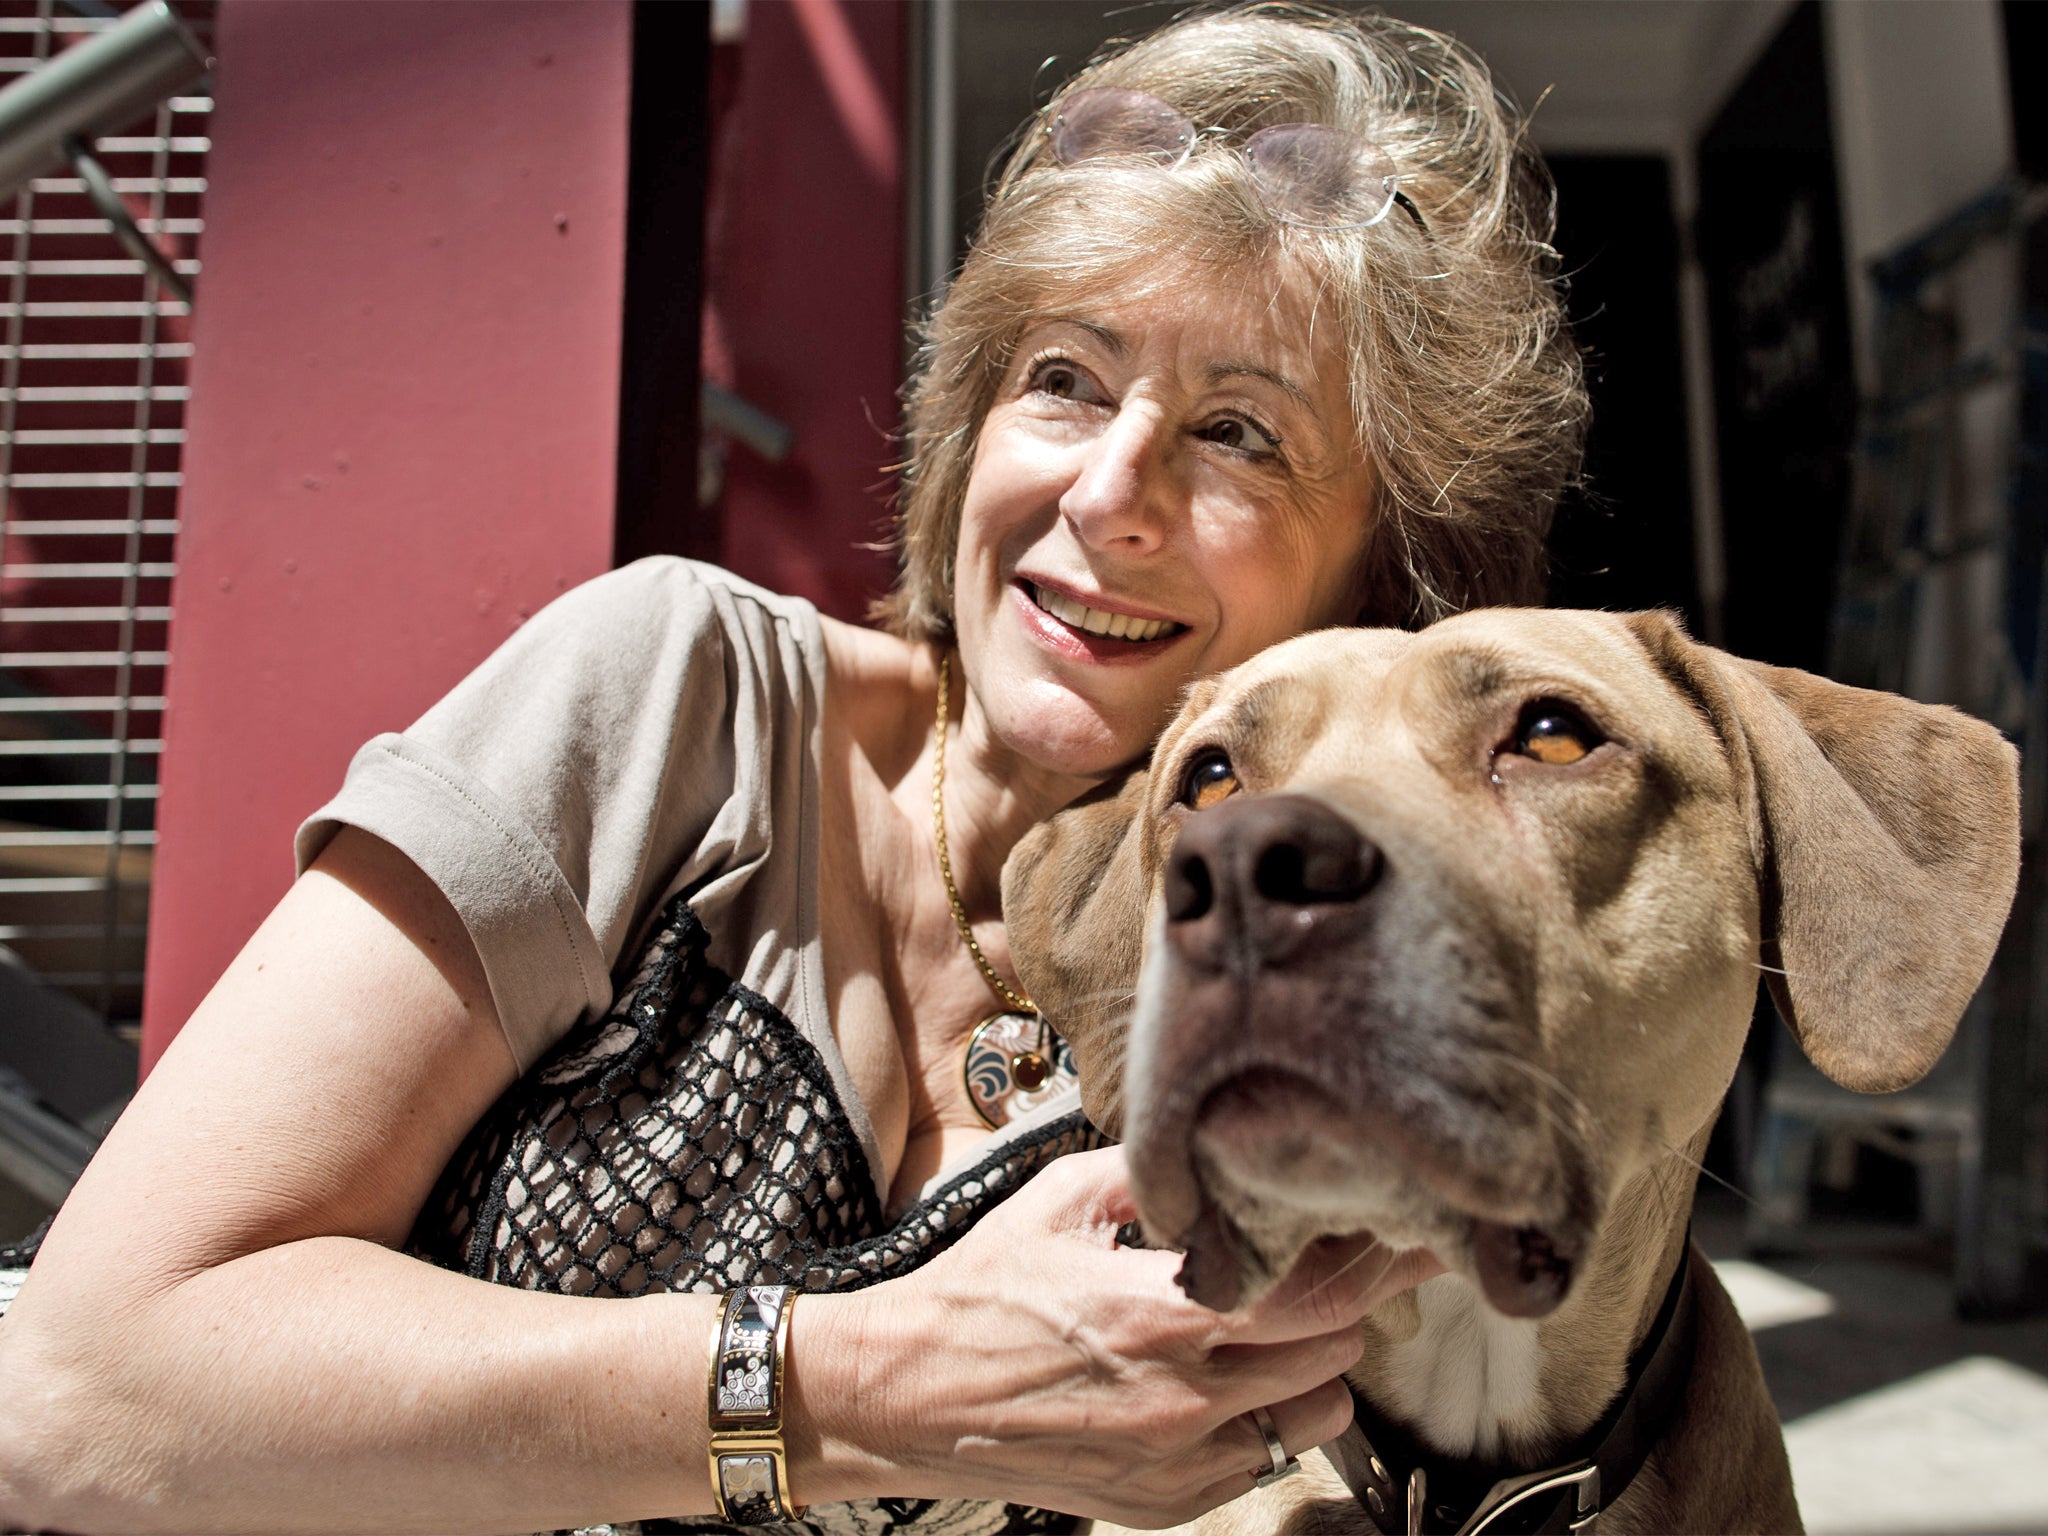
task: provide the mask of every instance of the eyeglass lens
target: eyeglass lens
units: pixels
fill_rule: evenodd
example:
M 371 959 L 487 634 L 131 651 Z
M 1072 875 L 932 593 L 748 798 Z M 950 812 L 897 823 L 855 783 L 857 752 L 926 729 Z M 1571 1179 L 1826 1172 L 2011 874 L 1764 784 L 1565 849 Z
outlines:
M 1262 129 L 1245 144 L 1245 153 L 1265 201 L 1275 216 L 1292 223 L 1323 228 L 1355 228 L 1376 224 L 1392 207 L 1397 181 L 1390 159 L 1373 144 L 1345 131 L 1309 124 L 1285 124 Z
M 1295 123 L 1271 126 L 1254 134 L 1243 146 L 1262 200 L 1275 217 L 1290 224 L 1329 229 L 1359 228 L 1378 223 L 1395 203 L 1397 179 L 1393 163 L 1376 145 L 1352 133 L 1320 125 Z M 1147 93 L 1098 87 L 1072 93 L 1062 103 L 1050 129 L 1050 146 L 1058 163 L 1069 166 L 1092 159 L 1132 155 L 1174 166 L 1186 157 L 1197 135 L 1191 119 L 1163 100 Z
M 1195 131 L 1191 121 L 1165 101 L 1145 93 L 1111 89 L 1095 89 L 1075 92 L 1064 101 L 1051 130 L 1051 148 L 1062 165 L 1119 155 L 1131 155 L 1177 163 L 1194 143 Z

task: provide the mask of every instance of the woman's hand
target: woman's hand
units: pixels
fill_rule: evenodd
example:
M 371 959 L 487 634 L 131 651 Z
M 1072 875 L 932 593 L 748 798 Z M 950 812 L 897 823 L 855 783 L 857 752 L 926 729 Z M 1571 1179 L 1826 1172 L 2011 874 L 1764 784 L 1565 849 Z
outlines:
M 798 1497 L 816 1501 L 875 1493 L 1000 1498 L 1138 1526 L 1178 1524 L 1248 1491 L 1270 1459 L 1248 1410 L 1266 1406 L 1290 1455 L 1335 1438 L 1351 1422 L 1351 1398 L 1339 1377 L 1361 1356 L 1360 1319 L 1378 1303 L 1442 1270 L 1424 1250 L 1388 1255 L 1363 1242 L 1320 1244 L 1264 1299 L 1234 1314 L 1217 1314 L 1186 1298 L 1175 1281 L 1180 1254 L 1119 1247 L 1115 1233 L 1135 1215 L 1121 1148 L 1062 1158 L 984 1218 L 958 1245 L 915 1274 L 851 1297 L 810 1297 L 794 1315 L 791 1421 L 808 1443 L 792 1477 Z

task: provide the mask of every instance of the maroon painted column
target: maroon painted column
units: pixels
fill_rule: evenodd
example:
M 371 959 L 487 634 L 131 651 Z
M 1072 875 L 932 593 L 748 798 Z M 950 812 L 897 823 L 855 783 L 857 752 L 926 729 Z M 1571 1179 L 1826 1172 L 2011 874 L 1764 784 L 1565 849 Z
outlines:
M 456 4 L 222 0 L 216 46 L 220 62 L 197 306 L 144 1016 L 144 1063 L 152 1062 L 290 881 L 293 828 L 333 792 L 354 749 L 371 734 L 405 725 L 545 601 L 610 563 L 618 404 L 631 26 L 625 3 Z
M 887 534 L 890 480 L 887 467 L 900 457 L 898 392 L 903 358 L 904 126 L 908 8 L 905 0 L 759 0 L 748 9 L 736 100 L 720 131 L 707 238 L 706 373 L 792 428 L 795 446 L 785 462 L 770 465 L 736 444 L 728 456 L 717 559 L 771 589 L 803 595 L 839 617 L 858 621 L 894 575 L 890 556 L 872 547 Z

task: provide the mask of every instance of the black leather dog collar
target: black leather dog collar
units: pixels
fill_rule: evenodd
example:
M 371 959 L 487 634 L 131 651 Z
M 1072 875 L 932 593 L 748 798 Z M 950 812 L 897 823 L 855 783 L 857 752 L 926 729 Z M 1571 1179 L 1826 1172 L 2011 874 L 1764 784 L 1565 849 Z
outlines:
M 1600 1420 L 1577 1441 L 1568 1457 L 1540 1471 L 1434 1455 L 1404 1429 L 1382 1418 L 1354 1392 L 1355 1420 L 1352 1431 L 1323 1448 L 1377 1529 L 1389 1536 L 1453 1533 L 1459 1536 L 1530 1536 L 1555 1532 L 1592 1533 L 1600 1513 L 1624 1493 L 1675 1414 L 1689 1379 L 1695 1339 L 1695 1291 L 1691 1280 L 1692 1254 L 1689 1231 L 1651 1330 L 1630 1358 L 1624 1389 Z

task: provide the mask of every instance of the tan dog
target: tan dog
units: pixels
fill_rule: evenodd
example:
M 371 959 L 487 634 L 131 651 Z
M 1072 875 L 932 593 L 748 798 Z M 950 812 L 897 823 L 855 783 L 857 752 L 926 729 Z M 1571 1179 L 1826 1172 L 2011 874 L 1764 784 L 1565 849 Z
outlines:
M 1329 1451 L 1347 1475 L 1289 1478 L 1209 1517 L 1229 1530 L 1402 1529 L 1563 1529 L 1599 1510 L 1603 1532 L 1790 1530 L 1799 1524 L 1778 1424 L 1745 1329 L 1687 1232 L 1697 1161 L 1741 1051 L 1760 968 L 1805 1051 L 1835 1081 L 1864 1092 L 1901 1088 L 1933 1064 L 1989 963 L 2015 889 L 2018 849 L 2017 757 L 1997 733 L 1967 716 L 1739 660 L 1690 641 L 1667 616 L 1490 610 L 1421 631 L 1327 631 L 1284 644 L 1193 690 L 1143 776 L 1057 817 L 1021 844 L 1005 873 L 1005 909 L 1020 977 L 1077 1050 L 1091 1116 L 1126 1140 L 1145 1232 L 1186 1251 L 1183 1286 L 1220 1309 L 1254 1298 L 1316 1238 L 1369 1230 L 1394 1247 L 1427 1245 L 1453 1270 L 1376 1311 L 1352 1382 L 1361 1424 Z M 1561 1470 L 1554 1490 L 1481 1518 L 1527 1473 Z

